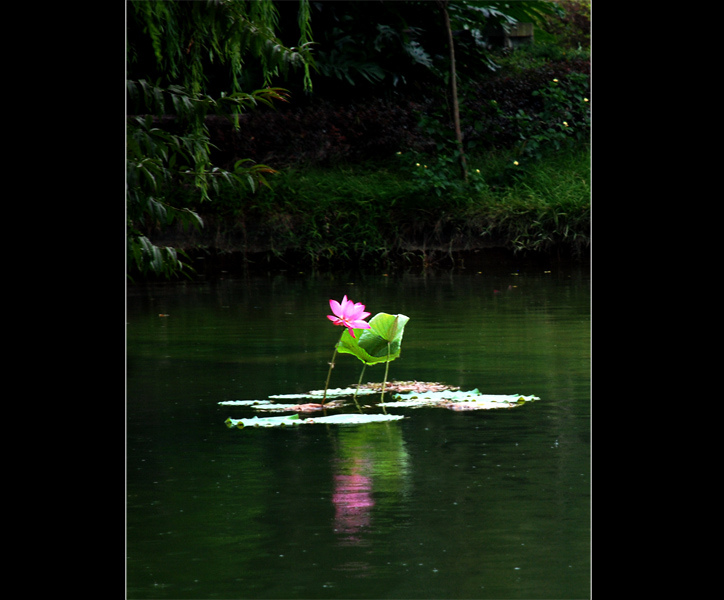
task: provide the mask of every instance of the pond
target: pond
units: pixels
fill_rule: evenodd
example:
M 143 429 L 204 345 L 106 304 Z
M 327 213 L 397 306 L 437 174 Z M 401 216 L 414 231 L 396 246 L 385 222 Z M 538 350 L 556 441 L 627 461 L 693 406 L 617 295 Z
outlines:
M 480 271 L 355 275 L 267 274 L 200 283 L 129 285 L 127 303 L 126 580 L 128 599 L 337 598 L 585 598 L 590 592 L 590 280 L 586 267 L 487 269 Z M 255 407 L 218 404 L 235 400 L 258 400 L 323 388 L 332 354 L 341 331 L 328 320 L 330 298 L 341 300 L 345 294 L 371 311 L 408 315 L 400 357 L 389 364 L 389 380 L 432 381 L 491 394 L 524 394 L 541 398 L 517 407 L 493 410 L 455 411 L 437 407 L 386 409 L 405 419 L 359 425 L 308 425 L 290 428 L 228 428 L 224 421 L 258 415 Z M 338 355 L 329 387 L 344 387 L 357 383 L 362 366 L 352 355 Z M 365 381 L 381 383 L 385 365 L 366 367 Z

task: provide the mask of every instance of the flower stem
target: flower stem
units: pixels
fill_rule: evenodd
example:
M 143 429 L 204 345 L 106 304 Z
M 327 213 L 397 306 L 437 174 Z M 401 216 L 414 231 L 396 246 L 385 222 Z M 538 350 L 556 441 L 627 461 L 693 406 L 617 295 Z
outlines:
M 341 342 L 342 337 L 340 335 L 340 340 L 335 346 L 334 352 L 331 360 L 329 369 L 325 385 L 324 393 L 322 399 L 321 404 L 324 405 L 331 375 L 331 372 L 334 367 L 338 347 Z

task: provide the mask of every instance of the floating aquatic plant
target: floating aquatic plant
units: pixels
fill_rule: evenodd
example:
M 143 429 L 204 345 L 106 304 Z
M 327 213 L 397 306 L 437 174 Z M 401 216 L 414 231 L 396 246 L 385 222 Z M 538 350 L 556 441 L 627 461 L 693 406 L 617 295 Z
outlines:
M 414 391 L 395 394 L 395 400 L 383 404 L 388 407 L 407 407 L 414 408 L 426 406 L 435 406 L 459 411 L 510 408 L 522 405 L 526 402 L 540 400 L 535 396 L 526 396 L 518 394 L 500 395 L 482 394 L 477 388 L 469 391 L 446 390 L 422 392 Z
M 249 419 L 237 419 L 227 418 L 225 424 L 230 428 L 236 427 L 240 429 L 246 427 L 279 427 L 296 426 L 302 423 L 298 415 L 288 415 L 286 416 L 258 418 L 260 417 L 255 416 Z
M 228 418 L 225 422 L 228 428 L 262 427 L 266 428 L 273 427 L 293 427 L 301 425 L 322 424 L 354 425 L 378 422 L 384 422 L 400 420 L 406 417 L 399 415 L 361 414 L 340 414 L 320 417 L 301 419 L 298 414 L 284 416 L 260 418 L 256 416 L 249 419 L 236 419 Z
M 219 404 L 247 406 L 259 411 L 292 412 L 296 414 L 269 417 L 238 419 L 226 418 L 227 427 L 292 427 L 304 424 L 333 424 L 348 425 L 401 420 L 403 415 L 388 415 L 385 407 L 404 408 L 437 407 L 460 411 L 515 407 L 531 401 L 540 400 L 537 396 L 483 394 L 477 389 L 462 392 L 459 387 L 433 382 L 404 381 L 387 384 L 389 363 L 400 356 L 404 329 L 410 318 L 402 314 L 378 313 L 367 322 L 369 314 L 362 303 L 355 303 L 345 295 L 341 303 L 330 298 L 329 305 L 334 314 L 326 316 L 333 324 L 344 328 L 335 346 L 324 389 L 311 391 L 305 394 L 279 394 L 270 396 L 268 400 L 239 400 L 219 402 Z M 353 355 L 364 364 L 357 386 L 329 389 L 329 383 L 338 353 Z M 362 384 L 365 367 L 385 362 L 385 372 L 378 404 L 385 414 L 364 414 L 356 399 L 359 394 L 370 394 L 378 392 L 378 384 Z M 345 397 L 353 398 L 360 414 L 326 414 L 326 410 L 345 407 Z M 325 411 L 325 416 L 301 419 L 297 413 L 309 413 Z M 278 402 L 280 400 L 312 400 L 293 404 Z M 383 402 L 385 390 L 392 395 L 393 401 Z M 336 398 L 327 403 L 327 396 Z
M 325 394 L 324 390 L 313 390 L 306 393 L 298 394 L 286 394 L 270 395 L 269 399 L 302 399 L 314 397 L 321 397 Z M 357 387 L 348 387 L 346 388 L 331 388 L 326 391 L 326 397 L 340 397 L 352 395 L 357 391 Z M 374 389 L 370 388 L 366 389 L 360 389 L 358 392 L 372 394 L 378 391 L 378 386 Z
M 415 380 L 413 381 L 398 381 L 388 382 L 385 388 L 387 392 L 397 392 L 401 393 L 410 392 L 414 392 L 421 393 L 448 390 L 459 390 L 459 386 L 453 386 L 436 382 L 420 382 Z M 359 385 L 357 389 L 359 394 L 372 393 L 379 390 L 379 383 L 370 383 Z M 274 396 L 269 397 L 274 399 Z
M 396 382 L 391 384 L 389 388 L 407 390 L 403 392 L 392 392 L 393 400 L 377 404 L 383 408 L 410 408 L 433 407 L 459 411 L 486 410 L 518 407 L 528 402 L 540 400 L 538 396 L 517 394 L 499 395 L 483 394 L 477 389 L 462 392 L 457 386 L 448 386 L 434 382 L 416 382 Z M 344 408 L 344 394 L 338 398 L 325 404 L 311 402 L 295 404 L 281 403 L 263 400 L 218 402 L 222 405 L 246 405 L 258 411 L 271 412 L 297 412 L 309 413 L 335 408 Z M 318 400 L 322 391 L 317 390 L 304 394 L 277 395 L 272 398 L 282 398 L 293 397 L 297 399 Z M 242 423 L 258 426 L 280 426 L 289 424 L 281 416 L 279 421 L 262 422 L 250 420 L 241 420 Z M 369 383 L 364 386 L 360 393 L 376 393 L 378 385 Z M 343 388 L 348 397 L 356 391 L 354 387 Z M 357 415 L 342 415 L 350 418 Z M 375 415 L 364 415 L 366 419 Z M 336 421 L 328 419 L 329 424 Z M 368 419 L 361 422 L 370 422 Z
M 277 412 L 290 411 L 307 413 L 312 412 L 316 412 L 328 409 L 342 408 L 347 403 L 342 400 L 332 400 L 334 401 L 329 401 L 324 404 L 312 402 L 308 403 L 292 404 L 279 404 L 273 403 L 255 406 L 256 410 L 271 412 Z
M 222 401 L 217 404 L 222 405 L 235 405 L 250 406 L 270 404 L 273 402 L 270 400 L 234 400 L 232 401 Z

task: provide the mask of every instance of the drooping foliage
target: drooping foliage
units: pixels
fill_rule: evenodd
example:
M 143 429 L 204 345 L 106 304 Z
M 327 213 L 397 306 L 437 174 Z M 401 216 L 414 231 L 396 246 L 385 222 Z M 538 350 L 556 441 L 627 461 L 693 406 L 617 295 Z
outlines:
M 544 26 L 546 17 L 559 12 L 555 4 L 542 0 L 519 0 L 512 2 L 489 0 L 459 0 L 432 2 L 428 0 L 348 0 L 343 2 L 312 2 L 311 15 L 315 29 L 315 90 L 326 98 L 351 98 L 388 96 L 392 91 L 423 92 L 450 78 L 449 39 L 441 4 L 448 13 L 459 65 L 458 74 L 467 78 L 483 70 L 494 70 L 496 66 L 489 56 L 486 28 L 497 26 L 507 28 L 518 22 L 531 22 Z M 293 7 L 281 3 L 282 14 Z M 282 18 L 282 27 L 293 20 Z
M 304 70 L 304 86 L 311 89 L 310 68 L 313 64 L 310 53 L 311 31 L 308 0 L 298 2 L 299 46 L 286 47 L 277 36 L 278 11 L 273 1 L 214 0 L 191 2 L 150 0 L 129 2 L 127 10 L 127 237 L 129 273 L 152 273 L 171 276 L 185 267 L 174 248 L 154 246 L 148 237 L 153 229 L 177 221 L 196 228 L 203 225 L 197 213 L 174 206 L 173 196 L 178 190 L 195 189 L 202 200 L 210 200 L 209 190 L 217 191 L 224 184 L 248 185 L 252 188 L 265 183 L 264 174 L 273 170 L 243 158 L 236 162 L 232 171 L 213 166 L 210 156 L 212 148 L 204 118 L 210 114 L 227 115 L 238 123 L 238 114 L 260 104 L 270 105 L 286 99 L 285 90 L 270 85 L 276 76 L 286 76 L 291 67 Z M 247 91 L 248 69 L 260 76 L 263 88 Z

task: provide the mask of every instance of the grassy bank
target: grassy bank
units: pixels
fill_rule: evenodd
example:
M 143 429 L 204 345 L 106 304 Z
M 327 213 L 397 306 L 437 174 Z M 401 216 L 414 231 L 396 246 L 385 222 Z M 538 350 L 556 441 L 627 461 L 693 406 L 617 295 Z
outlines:
M 383 266 L 393 263 L 424 264 L 442 256 L 489 248 L 500 248 L 522 252 L 549 252 L 576 259 L 588 254 L 590 221 L 590 151 L 588 145 L 580 144 L 533 160 L 509 150 L 498 150 L 468 157 L 469 182 L 462 182 L 457 165 L 450 157 L 433 158 L 399 153 L 391 160 L 325 167 L 289 168 L 268 178 L 270 187 L 238 198 L 238 192 L 222 192 L 213 202 L 192 207 L 200 213 L 206 226 L 200 231 L 172 230 L 156 237 L 155 242 L 210 256 L 235 255 L 243 262 L 276 258 L 315 268 L 347 263 Z

